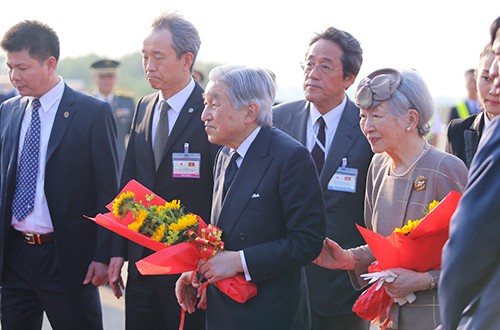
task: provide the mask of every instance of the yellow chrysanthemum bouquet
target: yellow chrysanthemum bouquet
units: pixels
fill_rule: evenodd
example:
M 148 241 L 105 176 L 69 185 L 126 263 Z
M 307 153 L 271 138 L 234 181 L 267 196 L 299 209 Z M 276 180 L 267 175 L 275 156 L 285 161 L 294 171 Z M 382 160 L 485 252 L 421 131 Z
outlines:
M 208 259 L 225 248 L 222 239 L 222 231 L 218 228 L 204 222 L 202 218 L 197 215 L 185 212 L 180 200 L 165 201 L 135 180 L 130 180 L 120 193 L 107 207 L 111 212 L 100 214 L 90 219 L 117 234 L 145 247 L 157 252 L 137 262 L 136 265 L 141 275 L 177 274 L 188 271 L 196 271 L 200 259 Z M 243 274 L 238 274 L 232 277 L 221 280 L 213 285 L 237 302 L 244 302 L 257 294 L 256 285 L 245 280 Z
M 440 269 L 441 265 L 441 251 L 448 237 L 449 222 L 461 196 L 457 191 L 451 191 L 441 202 L 435 201 L 430 203 L 424 213 L 424 217 L 418 220 L 409 220 L 407 224 L 394 230 L 389 236 L 385 237 L 368 229 L 358 226 L 359 230 L 376 259 L 368 269 L 370 273 L 360 276 L 374 284 L 362 293 L 355 303 L 352 310 L 358 314 L 361 318 L 375 322 L 379 321 L 381 326 L 386 326 L 390 322 L 389 311 L 395 300 L 388 296 L 385 290 L 379 290 L 382 286 L 383 281 L 391 282 L 398 276 L 389 270 L 395 268 L 411 269 L 418 272 Z M 405 298 L 396 300 L 401 305 L 407 302 L 411 303 L 416 298 L 412 293 Z
M 186 242 L 190 239 L 187 233 L 191 230 L 197 231 L 199 222 L 197 216 L 190 213 L 186 214 L 179 200 L 173 200 L 162 205 L 155 205 L 150 203 L 157 197 L 153 194 L 149 194 L 145 195 L 146 201 L 146 206 L 141 200 L 137 201 L 133 191 L 124 191 L 113 201 L 112 212 L 115 217 L 121 219 L 125 218 L 130 211 L 132 214 L 133 222 L 127 225 L 129 229 L 149 237 L 155 241 L 163 243 L 169 246 L 182 242 Z

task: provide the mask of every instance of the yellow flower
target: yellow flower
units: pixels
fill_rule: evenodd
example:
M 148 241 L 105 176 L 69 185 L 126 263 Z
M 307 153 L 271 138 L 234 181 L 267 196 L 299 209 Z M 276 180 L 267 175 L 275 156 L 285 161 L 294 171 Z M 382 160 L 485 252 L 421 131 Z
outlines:
M 153 193 L 145 196 L 146 204 L 141 200 L 136 202 L 134 192 L 130 191 L 126 191 L 114 200 L 112 213 L 116 217 L 121 219 L 131 212 L 135 221 L 128 225 L 129 229 L 144 235 L 154 240 L 168 245 L 172 245 L 190 240 L 187 234 L 188 229 L 197 230 L 198 223 L 197 216 L 193 214 L 185 214 L 180 202 L 180 200 L 173 200 L 162 205 L 152 205 L 151 201 L 156 197 Z
M 174 210 L 179 209 L 181 207 L 180 202 L 180 200 L 173 200 L 170 202 L 166 202 L 164 207 L 169 209 Z
M 395 227 L 394 232 L 398 232 L 404 235 L 406 235 L 410 233 L 422 220 L 409 220 L 407 225 L 404 226 L 400 228 L 396 228 Z
M 397 232 L 403 234 L 403 235 L 407 235 L 424 219 L 422 218 L 418 220 L 408 220 L 408 224 L 400 228 L 395 228 L 393 232 Z M 426 215 L 434 209 L 439 203 L 439 201 L 433 200 L 427 207 L 427 209 L 423 212 L 425 216 Z
M 128 228 L 136 232 L 138 232 L 148 215 L 148 212 L 145 210 L 140 210 L 137 215 L 134 222 L 128 225 Z
M 164 206 L 157 206 L 156 210 L 155 211 L 156 214 L 159 214 L 165 211 L 166 209 L 166 207 Z
M 165 224 L 161 224 L 156 230 L 154 234 L 150 237 L 154 240 L 159 242 L 163 239 L 166 229 L 166 228 Z
M 181 231 L 186 228 L 194 225 L 197 223 L 197 219 L 196 215 L 192 214 L 187 214 L 181 217 L 180 217 L 176 224 L 175 222 L 174 222 L 169 225 L 169 230 L 172 230 Z
M 134 199 L 135 195 L 134 192 L 130 191 L 125 191 L 127 192 L 122 193 L 119 197 L 115 199 L 112 208 L 112 212 L 114 216 L 121 219 L 125 217 L 129 211 L 133 208 L 134 204 Z
M 428 212 L 427 213 L 431 212 L 439 203 L 439 201 L 435 200 L 434 200 L 429 204 L 428 208 Z

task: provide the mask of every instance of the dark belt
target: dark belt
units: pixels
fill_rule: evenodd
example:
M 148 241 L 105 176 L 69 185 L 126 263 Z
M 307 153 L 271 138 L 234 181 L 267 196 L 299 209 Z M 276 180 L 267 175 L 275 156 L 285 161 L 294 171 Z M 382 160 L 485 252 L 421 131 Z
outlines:
M 14 230 L 25 243 L 32 245 L 39 245 L 47 243 L 54 241 L 54 233 L 40 234 L 28 232 L 22 232 Z

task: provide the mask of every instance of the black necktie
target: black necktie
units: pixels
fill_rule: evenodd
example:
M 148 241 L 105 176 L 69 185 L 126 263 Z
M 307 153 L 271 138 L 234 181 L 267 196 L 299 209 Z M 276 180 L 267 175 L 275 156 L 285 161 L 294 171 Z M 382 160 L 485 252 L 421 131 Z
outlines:
M 325 159 L 325 154 L 323 150 L 323 149 L 326 145 L 325 140 L 326 140 L 325 135 L 325 122 L 322 116 L 320 117 L 319 117 L 317 121 L 319 125 L 318 133 L 316 137 L 315 144 L 312 151 L 311 150 L 311 154 L 315 162 L 317 168 L 318 174 L 321 174 L 323 167 Z M 322 146 L 318 145 L 318 141 L 320 142 Z
M 171 108 L 165 99 L 161 106 L 160 117 L 156 129 L 154 145 L 154 156 L 156 168 L 157 170 L 163 157 L 168 138 L 169 133 L 168 110 Z
M 226 194 L 234 179 L 238 170 L 238 167 L 236 161 L 239 157 L 239 155 L 236 151 L 232 152 L 232 153 L 230 161 L 227 166 L 225 172 L 223 190 L 223 201 L 225 198 Z

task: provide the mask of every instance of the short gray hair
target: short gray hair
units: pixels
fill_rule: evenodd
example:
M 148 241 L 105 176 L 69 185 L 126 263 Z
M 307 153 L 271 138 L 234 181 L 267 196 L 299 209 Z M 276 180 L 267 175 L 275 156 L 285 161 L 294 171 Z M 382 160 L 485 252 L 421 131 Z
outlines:
M 165 29 L 170 31 L 172 35 L 172 46 L 176 53 L 178 59 L 180 59 L 183 54 L 189 53 L 193 53 L 193 61 L 190 69 L 192 72 L 201 43 L 201 39 L 197 30 L 192 23 L 184 19 L 182 15 L 176 12 L 166 12 L 155 18 L 151 26 L 152 29 L 156 31 Z
M 420 135 L 423 136 L 427 135 L 430 131 L 430 127 L 429 123 L 434 113 L 434 101 L 423 78 L 414 70 L 404 70 L 400 71 L 401 76 L 401 82 L 398 88 L 386 102 L 387 102 L 389 110 L 395 115 L 399 117 L 406 115 L 411 108 L 417 111 L 419 115 L 419 120 L 417 127 Z
M 234 108 L 238 110 L 252 103 L 257 104 L 259 111 L 257 120 L 260 127 L 272 126 L 272 108 L 275 96 L 276 87 L 272 78 L 268 70 L 261 68 L 257 68 L 235 65 L 224 65 L 213 68 L 209 74 L 209 80 L 214 83 L 219 82 L 224 82 L 228 87 L 227 94 Z

